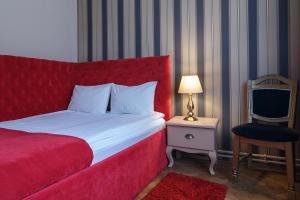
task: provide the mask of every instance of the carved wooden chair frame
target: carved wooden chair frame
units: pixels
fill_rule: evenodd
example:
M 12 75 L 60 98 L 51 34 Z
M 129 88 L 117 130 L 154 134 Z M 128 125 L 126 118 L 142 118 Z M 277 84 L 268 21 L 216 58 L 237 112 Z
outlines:
M 266 122 L 274 123 L 278 123 L 287 122 L 289 128 L 294 128 L 294 120 L 296 101 L 297 86 L 297 82 L 293 80 L 290 80 L 278 75 L 268 75 L 259 78 L 255 80 L 249 80 L 247 86 L 247 93 L 248 123 L 252 123 L 253 119 Z M 238 182 L 239 167 L 240 157 L 240 147 L 242 143 L 247 144 L 248 150 L 248 156 L 251 160 L 252 152 L 252 146 L 255 145 L 283 150 L 285 151 L 286 155 L 286 162 L 288 181 L 288 191 L 289 199 L 295 199 L 295 184 L 294 159 L 293 142 L 274 142 L 266 141 L 251 139 L 233 134 L 233 176 L 236 182 Z M 290 100 L 289 105 L 288 116 L 280 118 L 269 118 L 257 115 L 252 112 L 253 101 L 252 95 L 254 90 L 259 89 L 275 89 L 290 90 Z

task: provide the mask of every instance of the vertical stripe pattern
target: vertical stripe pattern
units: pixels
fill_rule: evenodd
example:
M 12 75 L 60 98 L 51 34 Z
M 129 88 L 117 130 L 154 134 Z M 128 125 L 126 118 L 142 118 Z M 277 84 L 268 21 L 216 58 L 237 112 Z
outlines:
M 78 20 L 78 60 L 79 62 L 83 62 L 88 60 L 88 55 L 87 57 L 88 51 L 88 38 L 87 31 L 88 33 L 87 16 L 87 11 L 88 13 L 87 5 L 87 1 L 82 0 L 78 0 L 77 4 Z M 101 43 L 98 44 L 101 45 Z
M 136 42 L 135 41 L 136 47 L 136 57 L 141 57 L 141 0 L 135 0 L 135 22 Z
M 161 42 L 160 37 L 160 0 L 154 0 L 154 31 L 154 55 L 159 56 L 160 54 L 160 46 Z
M 123 59 L 124 57 L 124 20 L 123 22 L 124 16 L 124 8 L 123 10 L 124 5 L 124 1 L 122 0 L 118 0 L 118 44 L 119 46 L 118 51 L 119 49 L 118 54 L 119 54 L 118 58 Z
M 182 75 L 198 74 L 197 73 L 197 60 L 196 37 L 196 0 L 181 0 L 181 21 L 182 19 L 181 28 L 181 67 Z M 182 96 L 181 109 L 183 113 L 187 113 L 188 112 L 187 107 L 188 99 L 188 95 L 184 94 Z M 198 114 L 198 105 L 199 104 L 195 103 L 195 107 L 194 112 L 197 116 Z M 198 95 L 193 94 L 193 98 L 195 100 L 193 101 L 198 102 Z
M 300 48 L 300 2 L 296 0 L 164 0 L 94 0 L 85 1 L 78 0 L 79 21 L 79 56 L 81 61 L 88 60 L 100 60 L 129 58 L 159 55 L 171 55 L 172 92 L 172 109 L 174 115 L 184 115 L 187 111 L 187 96 L 177 93 L 182 75 L 198 74 L 204 93 L 193 96 L 195 107 L 195 113 L 200 116 L 215 117 L 220 120 L 217 133 L 217 140 L 218 148 L 230 149 L 231 143 L 231 137 L 230 128 L 246 121 L 246 96 L 245 89 L 247 80 L 270 74 L 278 74 L 296 79 L 300 79 L 300 58 L 299 54 Z
M 160 42 L 161 55 L 170 55 L 171 57 L 171 75 L 172 85 L 171 83 L 172 89 L 172 101 L 172 113 L 175 113 L 175 95 L 177 95 L 177 93 L 175 90 L 175 70 L 174 41 L 174 11 L 174 0 L 166 0 L 164 1 L 160 1 L 160 38 L 161 44 Z
M 136 42 L 135 19 L 135 0 L 124 0 L 124 5 L 123 3 L 124 9 L 124 30 L 123 34 L 124 46 L 124 58 L 131 58 L 136 57 Z
M 102 36 L 103 53 L 103 60 L 106 60 L 108 57 L 107 53 L 108 45 L 108 31 L 107 22 L 108 24 L 107 19 L 108 19 L 107 12 L 107 0 L 102 0 L 102 24 L 101 31 L 102 29 L 102 34 L 103 38 Z
M 107 2 L 107 16 L 108 14 L 107 23 L 107 31 L 108 29 L 107 39 L 109 46 L 108 44 L 107 53 L 108 59 L 117 59 L 118 57 L 119 50 L 118 37 L 119 30 L 118 23 L 118 14 L 115 13 L 118 13 L 118 0 L 110 0 L 108 1 Z
M 230 149 L 230 145 L 228 140 L 226 140 L 226 138 L 230 137 L 230 117 L 224 114 L 226 113 L 230 113 L 230 98 L 228 94 L 229 94 L 230 85 L 229 78 L 229 51 L 229 18 L 229 0 L 222 0 L 221 8 L 222 30 L 222 84 L 222 122 L 223 126 L 222 131 L 223 132 L 222 136 L 222 140 L 227 142 L 224 142 L 222 148 L 227 150 Z
M 100 44 L 98 45 L 92 45 L 93 49 L 93 53 L 92 51 L 93 56 L 93 60 L 102 60 L 103 58 L 103 47 L 102 34 L 102 30 L 101 30 L 96 27 L 102 27 L 102 12 L 99 12 L 99 10 L 102 10 L 102 2 L 97 0 L 92 0 L 92 10 L 93 16 L 92 21 L 93 19 L 92 27 L 89 28 L 91 28 L 93 32 L 93 36 L 92 40 L 93 44 Z
M 251 0 L 253 1 L 248 1 L 248 16 L 249 42 L 249 58 L 252 58 L 250 59 L 249 60 L 249 79 L 251 80 L 255 80 L 257 77 L 257 0 Z
M 197 34 L 196 32 L 197 38 L 197 73 L 203 88 L 204 84 L 205 86 L 204 77 L 204 0 L 197 0 L 196 3 L 197 27 L 196 28 Z M 198 115 L 201 116 L 205 116 L 204 107 L 204 100 L 205 90 L 204 93 L 198 95 Z
M 289 25 L 290 23 L 289 30 L 289 36 L 288 34 L 289 40 L 289 77 L 294 78 L 292 79 L 300 80 L 300 58 L 299 54 L 300 50 L 300 36 L 299 38 L 300 32 L 300 1 L 298 0 L 289 0 Z
M 87 0 L 87 18 L 88 24 L 87 22 L 88 30 L 88 61 L 92 61 L 93 59 L 93 31 L 92 27 L 94 26 L 92 26 L 93 20 L 93 15 L 92 6 L 93 8 L 92 0 Z
M 154 0 L 141 0 L 141 43 L 141 55 L 142 57 L 149 56 L 153 56 L 154 54 L 154 22 L 153 24 L 154 19 L 153 6 Z
M 175 99 L 176 109 L 175 111 L 176 115 L 180 115 L 182 114 L 181 109 L 181 95 L 180 95 L 176 92 L 178 91 L 181 77 L 181 0 L 174 0 L 174 42 L 175 40 L 174 49 L 175 53 L 174 51 L 175 77 L 175 88 L 174 92 L 176 97 Z
M 288 32 L 288 1 L 286 0 L 279 0 L 279 17 L 280 15 L 279 22 L 279 45 L 280 53 L 279 64 L 280 68 L 279 69 L 279 73 L 283 76 L 288 77 Z

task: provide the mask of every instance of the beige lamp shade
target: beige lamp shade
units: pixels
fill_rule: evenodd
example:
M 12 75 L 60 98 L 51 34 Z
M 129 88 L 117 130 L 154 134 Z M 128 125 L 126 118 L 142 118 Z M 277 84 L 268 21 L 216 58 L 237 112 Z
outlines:
M 201 93 L 203 92 L 201 84 L 198 76 L 196 75 L 190 75 L 188 76 L 182 76 L 182 78 L 180 84 L 178 93 L 187 93 L 191 94 L 196 93 Z

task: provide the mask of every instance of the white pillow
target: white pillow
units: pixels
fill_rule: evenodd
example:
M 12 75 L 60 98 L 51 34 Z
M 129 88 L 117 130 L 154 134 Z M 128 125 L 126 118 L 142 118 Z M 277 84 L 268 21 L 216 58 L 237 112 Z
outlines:
M 73 91 L 73 94 L 70 103 L 68 107 L 68 110 L 78 111 L 85 112 L 89 113 L 102 114 L 106 113 L 108 105 L 110 94 L 110 92 L 112 84 L 110 84 L 112 83 L 94 86 L 84 86 L 76 85 Z
M 135 86 L 125 86 L 121 85 L 113 84 L 111 91 L 111 112 L 114 113 L 121 113 L 140 114 L 144 114 L 153 113 L 154 111 L 154 102 L 155 90 L 157 83 L 156 81 L 152 82 L 148 82 L 141 85 Z

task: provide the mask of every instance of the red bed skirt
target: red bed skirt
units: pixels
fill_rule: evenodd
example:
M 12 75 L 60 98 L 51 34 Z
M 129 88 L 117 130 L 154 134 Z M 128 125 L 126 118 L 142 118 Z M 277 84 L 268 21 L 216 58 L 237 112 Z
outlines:
M 36 193 L 26 198 L 26 200 L 56 200 L 60 199 L 85 200 L 131 200 L 152 180 L 166 167 L 167 161 L 165 152 L 166 144 L 166 130 L 164 129 L 155 133 L 155 134 L 107 159 L 98 163 L 71 176 Z

